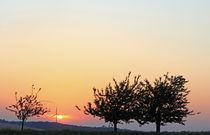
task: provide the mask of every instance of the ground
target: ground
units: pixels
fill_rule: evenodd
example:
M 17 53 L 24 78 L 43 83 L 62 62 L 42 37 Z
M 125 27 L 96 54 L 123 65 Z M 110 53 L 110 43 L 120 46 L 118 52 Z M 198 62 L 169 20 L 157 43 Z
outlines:
M 22 132 L 21 131 L 9 130 L 0 130 L 0 135 L 116 135 L 112 132 L 108 132 L 96 131 L 72 131 L 68 130 L 56 131 L 42 131 L 26 130 Z M 159 135 L 210 135 L 210 132 L 162 132 L 164 133 L 160 133 Z M 116 134 L 119 135 L 156 135 L 156 133 L 152 132 L 120 132 Z

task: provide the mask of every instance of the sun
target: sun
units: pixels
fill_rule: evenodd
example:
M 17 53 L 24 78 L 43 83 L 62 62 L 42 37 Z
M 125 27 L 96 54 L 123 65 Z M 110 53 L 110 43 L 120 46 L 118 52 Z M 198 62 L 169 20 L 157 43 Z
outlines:
M 59 120 L 70 119 L 71 118 L 70 115 L 64 115 L 58 114 L 60 115 L 49 115 L 49 117 L 56 119 L 56 123 L 58 119 Z
M 61 115 L 57 115 L 58 120 L 59 119 L 63 119 L 64 117 Z

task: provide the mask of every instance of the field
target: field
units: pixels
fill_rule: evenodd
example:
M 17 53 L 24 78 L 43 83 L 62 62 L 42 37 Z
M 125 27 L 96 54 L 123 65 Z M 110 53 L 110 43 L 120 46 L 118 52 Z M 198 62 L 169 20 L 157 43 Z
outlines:
M 112 132 L 93 131 L 72 131 L 68 130 L 56 131 L 42 131 L 26 130 L 22 132 L 21 131 L 9 130 L 0 130 L 0 135 L 117 135 Z M 210 135 L 210 132 L 164 132 L 159 134 L 158 135 Z M 157 135 L 157 134 L 153 132 L 120 132 L 116 134 L 119 135 Z

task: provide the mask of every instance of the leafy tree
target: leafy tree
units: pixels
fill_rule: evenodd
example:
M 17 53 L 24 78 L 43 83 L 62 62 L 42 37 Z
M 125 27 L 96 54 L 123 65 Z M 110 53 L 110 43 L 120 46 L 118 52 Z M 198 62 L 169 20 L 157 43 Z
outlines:
M 170 76 L 167 74 L 169 73 L 165 74 L 163 78 L 159 76 L 159 79 L 155 79 L 153 86 L 148 80 L 145 80 L 144 84 L 143 85 L 144 88 L 139 90 L 140 91 L 136 94 L 140 97 L 144 96 L 144 98 L 140 98 L 140 103 L 136 106 L 135 111 L 136 113 L 135 118 L 140 125 L 147 123 L 156 123 L 156 132 L 158 133 L 160 132 L 160 128 L 161 124 L 163 126 L 167 123 L 177 123 L 185 125 L 183 123 L 187 120 L 182 119 L 186 117 L 189 115 L 194 115 L 193 111 L 188 109 L 187 105 L 189 102 L 187 98 L 187 94 L 188 95 L 190 91 L 185 86 L 185 85 L 188 81 L 182 76 L 181 75 L 177 76 Z
M 140 76 L 136 76 L 134 77 L 134 81 L 131 85 L 129 77 L 131 73 L 129 73 L 127 77 L 122 81 L 118 83 L 115 79 L 113 79 L 114 83 L 113 87 L 110 83 L 103 91 L 103 89 L 99 90 L 100 89 L 93 88 L 94 94 L 94 99 L 93 105 L 89 101 L 87 106 L 84 106 L 84 113 L 87 115 L 91 115 L 99 117 L 105 120 L 105 122 L 109 122 L 113 124 L 114 126 L 114 132 L 117 132 L 117 124 L 123 121 L 126 122 L 131 122 L 132 114 L 132 106 L 135 105 L 136 97 L 135 93 L 135 89 L 137 89 Z M 79 110 L 78 106 L 76 106 Z
M 33 84 L 32 86 L 32 93 L 29 95 L 23 96 L 25 97 L 20 96 L 20 97 L 17 96 L 17 92 L 15 92 L 15 97 L 16 103 L 10 106 L 6 107 L 6 109 L 12 112 L 14 112 L 18 119 L 22 121 L 21 131 L 22 129 L 23 131 L 24 124 L 26 120 L 30 117 L 35 117 L 33 116 L 40 117 L 42 115 L 50 111 L 45 107 L 44 106 L 38 99 L 38 94 L 41 90 L 41 88 L 35 93 L 34 94 L 35 89 Z

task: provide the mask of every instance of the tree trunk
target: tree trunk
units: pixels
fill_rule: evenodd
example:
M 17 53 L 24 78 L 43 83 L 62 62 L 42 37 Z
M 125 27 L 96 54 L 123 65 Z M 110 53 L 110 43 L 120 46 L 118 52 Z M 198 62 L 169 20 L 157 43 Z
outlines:
M 25 119 L 22 119 L 22 122 L 21 131 L 23 131 Z
M 160 121 L 156 121 L 156 133 L 160 133 Z
M 117 122 L 114 122 L 114 133 L 117 133 Z

